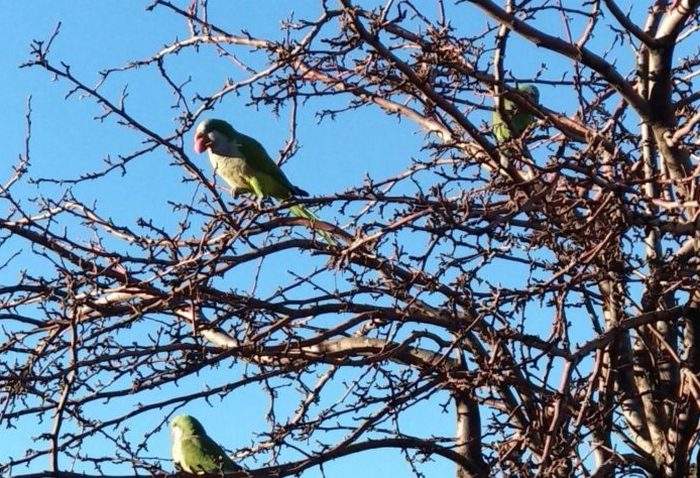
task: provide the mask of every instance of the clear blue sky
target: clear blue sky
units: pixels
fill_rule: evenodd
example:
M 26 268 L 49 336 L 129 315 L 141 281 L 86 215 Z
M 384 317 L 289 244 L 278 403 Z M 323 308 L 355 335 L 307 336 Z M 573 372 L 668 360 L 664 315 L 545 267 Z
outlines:
M 97 70 L 124 65 L 130 59 L 149 57 L 165 43 L 189 35 L 181 19 L 164 11 L 149 13 L 143 11 L 148 2 L 135 0 L 75 0 L 59 2 L 43 0 L 30 2 L 4 1 L 0 27 L 3 47 L 0 51 L 0 102 L 5 125 L 2 136 L 5 151 L 0 170 L 0 181 L 4 180 L 23 147 L 25 106 L 28 95 L 33 95 L 33 124 L 31 177 L 73 178 L 94 168 L 107 155 L 127 154 L 138 146 L 143 138 L 114 124 L 110 119 L 101 124 L 91 119 L 100 112 L 92 101 L 76 97 L 64 102 L 67 86 L 38 69 L 17 69 L 19 64 L 29 59 L 29 44 L 32 39 L 46 39 L 60 20 L 63 26 L 52 50 L 52 58 L 72 64 L 74 74 L 91 83 L 98 81 Z M 402 170 L 413 157 L 421 157 L 422 136 L 412 125 L 389 118 L 370 108 L 340 116 L 337 121 L 316 125 L 312 106 L 301 111 L 299 132 L 302 151 L 284 167 L 291 180 L 313 194 L 331 193 L 361 183 L 366 173 L 379 179 Z M 112 177 L 73 188 L 73 193 L 85 202 L 96 201 L 102 214 L 133 227 L 140 217 L 156 218 L 162 227 L 173 229 L 177 223 L 166 200 L 188 201 L 195 186 L 181 183 L 182 173 L 164 152 L 158 151 L 133 163 L 124 178 Z M 214 437 L 232 449 L 252 441 L 251 432 L 264 429 L 267 401 L 260 391 L 251 387 L 231 395 L 222 403 L 195 402 L 184 410 L 199 417 Z M 211 0 L 213 20 L 235 34 L 244 29 L 255 36 L 276 38 L 280 35 L 280 20 L 294 8 L 298 17 L 315 17 L 317 8 L 314 1 L 251 0 L 231 2 Z M 113 79 L 105 90 L 115 95 L 128 83 L 127 105 L 132 114 L 164 134 L 173 129 L 172 98 L 152 69 Z M 275 117 L 269 110 L 246 107 L 246 97 L 232 98 L 217 106 L 216 115 L 231 120 L 238 129 L 255 135 L 273 154 L 282 146 L 287 134 L 287 116 Z M 354 477 L 361 471 L 363 478 L 409 475 L 410 470 L 398 451 L 378 451 L 338 460 L 325 466 L 327 475 L 335 478 Z M 200 57 L 184 54 L 169 65 L 180 82 L 192 75 L 192 91 L 213 92 L 230 73 L 209 52 Z M 453 426 L 451 417 L 442 413 L 436 398 L 431 408 L 418 409 L 403 420 L 404 431 L 425 435 L 432 429 L 438 434 L 450 434 Z M 7 455 L 17 456 L 28 448 L 41 446 L 31 438 L 41 432 L 27 421 L 4 433 L 0 449 L 0 463 Z M 238 369 L 200 374 L 179 384 L 182 389 L 198 390 L 241 376 Z M 540 66 L 534 50 L 515 39 L 510 67 L 533 73 Z M 167 430 L 163 428 L 149 443 L 150 455 L 168 457 L 170 444 Z M 438 459 L 422 468 L 428 477 L 451 476 L 454 465 Z M 131 424 L 133 437 L 152 428 L 163 414 L 156 411 Z M 542 96 L 548 107 L 563 110 L 575 103 L 546 89 Z M 308 267 L 303 258 L 292 257 L 288 269 Z M 42 192 L 58 197 L 65 187 L 46 187 Z M 497 270 L 493 282 L 508 282 L 509 276 Z M 168 391 L 164 390 L 138 397 L 144 402 Z M 307 478 L 322 476 L 316 468 L 302 475 Z M 34 464 L 31 470 L 46 469 L 47 461 Z M 21 186 L 28 196 L 37 191 L 30 185 Z M 105 467 L 104 472 L 124 472 L 125 468 Z M 609 43 L 612 37 L 596 38 L 597 45 Z M 548 31 L 559 36 L 563 34 L 558 24 Z M 122 412 L 137 405 L 121 401 Z M 17 266 L 14 270 L 35 265 L 30 261 Z M 46 431 L 51 425 L 46 419 L 39 430 Z M 97 451 L 101 445 L 96 438 L 90 445 Z M 196 161 L 205 161 L 205 157 L 191 156 Z M 7 277 L 0 279 L 0 285 L 10 282 Z M 6 205 L 0 204 L 0 214 L 4 214 Z M 624 58 L 617 63 L 623 71 Z M 81 466 L 75 471 L 92 471 Z M 20 474 L 30 470 L 13 470 Z M 466 7 L 458 12 L 463 17 Z

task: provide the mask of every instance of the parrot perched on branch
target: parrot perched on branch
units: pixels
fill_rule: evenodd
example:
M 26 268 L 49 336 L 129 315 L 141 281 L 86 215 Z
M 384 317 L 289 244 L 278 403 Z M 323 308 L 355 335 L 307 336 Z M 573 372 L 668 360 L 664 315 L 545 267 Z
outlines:
M 222 448 L 208 436 L 200 422 L 194 417 L 187 415 L 176 416 L 171 422 L 172 446 L 172 457 L 176 467 L 188 473 L 195 474 L 206 474 L 239 471 L 243 471 L 243 468 L 233 462 L 226 454 Z
M 241 193 L 252 193 L 260 200 L 270 196 L 281 201 L 296 197 L 308 197 L 309 193 L 291 183 L 279 167 L 271 158 L 261 144 L 255 139 L 237 131 L 226 121 L 218 119 L 206 119 L 198 125 L 195 132 L 194 149 L 198 154 L 208 150 L 209 159 L 215 171 L 231 188 L 234 195 Z M 293 216 L 306 219 L 312 222 L 320 220 L 302 204 L 289 207 L 290 212 Z M 334 244 L 332 237 L 325 231 L 320 232 L 328 244 Z
M 512 101 L 506 99 L 504 102 L 504 108 L 505 112 L 509 117 L 507 123 L 501 115 L 496 107 L 493 113 L 492 124 L 493 134 L 499 144 L 506 142 L 513 137 L 519 137 L 531 124 L 535 122 L 535 117 L 528 112 L 520 111 L 520 107 Z M 533 85 L 518 86 L 518 90 L 531 98 L 535 103 L 539 103 L 539 99 L 540 95 L 537 87 Z

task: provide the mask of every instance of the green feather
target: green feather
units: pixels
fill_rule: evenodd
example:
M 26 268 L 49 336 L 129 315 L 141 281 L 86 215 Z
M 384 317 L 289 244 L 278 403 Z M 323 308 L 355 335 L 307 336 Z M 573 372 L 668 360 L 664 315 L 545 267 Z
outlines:
M 296 196 L 309 196 L 307 192 L 291 183 L 279 167 L 272 159 L 261 144 L 253 138 L 237 131 L 229 124 L 222 120 L 210 119 L 200 123 L 197 129 L 197 135 L 207 135 L 214 132 L 218 133 L 209 148 L 209 158 L 216 172 L 232 189 L 234 193 L 250 193 L 261 199 L 269 196 L 279 200 L 289 200 Z M 290 213 L 297 217 L 308 219 L 312 223 L 320 220 L 313 213 L 301 205 L 290 206 Z M 328 232 L 319 232 L 326 242 L 332 245 L 336 243 Z
M 504 100 L 504 107 L 505 112 L 509 118 L 509 122 L 506 122 L 502 117 L 497 108 L 495 108 L 492 118 L 492 131 L 498 143 L 505 143 L 513 137 L 519 137 L 529 126 L 535 122 L 535 117 L 531 114 L 527 112 L 521 112 L 519 106 L 510 100 Z M 518 90 L 531 97 L 535 103 L 539 103 L 539 90 L 534 86 L 530 85 L 518 86 Z
M 291 183 L 276 163 L 271 158 L 260 143 L 254 139 L 244 134 L 236 132 L 233 140 L 239 144 L 240 152 L 257 175 L 261 177 L 262 190 L 255 192 L 259 196 L 270 196 L 280 199 L 287 199 L 293 195 L 308 196 L 308 193 L 293 185 Z
M 296 217 L 306 219 L 310 221 L 313 229 L 314 222 L 319 220 L 317 216 L 312 212 L 302 205 L 298 204 L 291 206 L 289 210 L 292 215 Z M 328 245 L 337 245 L 337 243 L 329 233 L 323 230 L 318 231 Z
M 244 470 L 229 458 L 223 449 L 207 435 L 202 425 L 193 417 L 186 415 L 182 415 L 175 418 L 170 424 L 174 434 L 173 451 L 173 459 L 177 467 L 189 473 L 198 474 L 239 471 Z
M 183 470 L 192 473 L 212 473 L 220 471 L 236 471 L 241 469 L 229 458 L 217 444 L 207 437 L 192 436 L 182 439 L 182 450 L 184 462 L 180 464 Z

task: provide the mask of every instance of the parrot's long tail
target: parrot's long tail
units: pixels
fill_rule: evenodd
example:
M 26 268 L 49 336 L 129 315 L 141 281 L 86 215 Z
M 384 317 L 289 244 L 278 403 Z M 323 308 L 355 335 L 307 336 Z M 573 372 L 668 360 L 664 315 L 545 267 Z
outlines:
M 312 229 L 315 222 L 320 220 L 315 214 L 308 209 L 302 205 L 296 204 L 298 205 L 292 205 L 289 209 L 291 214 L 296 217 L 306 219 L 310 221 L 312 225 Z M 323 238 L 326 243 L 330 245 L 337 245 L 337 243 L 331 235 L 326 231 L 322 230 L 318 230 L 314 228 L 314 230 L 319 232 L 319 233 Z

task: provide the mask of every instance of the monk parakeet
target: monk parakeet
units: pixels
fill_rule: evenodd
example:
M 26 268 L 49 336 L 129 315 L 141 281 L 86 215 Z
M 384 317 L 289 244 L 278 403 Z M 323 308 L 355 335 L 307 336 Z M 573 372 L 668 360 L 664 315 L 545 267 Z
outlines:
M 518 137 L 535 121 L 535 117 L 531 114 L 527 112 L 521 112 L 519 106 L 510 100 L 504 100 L 504 110 L 509 117 L 509 126 L 501 116 L 497 108 L 493 111 L 492 126 L 493 132 L 498 144 L 506 142 L 513 137 Z M 539 91 L 537 87 L 533 85 L 518 86 L 518 90 L 531 98 L 535 103 L 539 103 Z
M 226 454 L 222 448 L 207 435 L 203 427 L 197 419 L 188 415 L 181 415 L 176 417 L 171 421 L 172 447 L 172 456 L 176 467 L 188 473 L 197 474 L 242 471 L 243 469 L 232 461 Z
M 237 131 L 226 121 L 218 119 L 208 119 L 201 122 L 196 128 L 194 144 L 194 150 L 198 153 L 208 151 L 210 161 L 215 171 L 231 188 L 234 195 L 241 193 L 252 193 L 260 200 L 266 197 L 284 200 L 297 196 L 305 197 L 309 195 L 306 191 L 292 184 L 260 143 L 253 138 Z M 292 215 L 312 221 L 319 220 L 316 216 L 302 205 L 294 205 L 289 208 Z M 326 232 L 321 230 L 321 234 L 329 244 L 334 244 L 333 238 Z

